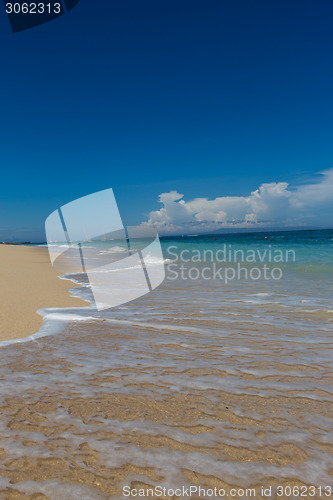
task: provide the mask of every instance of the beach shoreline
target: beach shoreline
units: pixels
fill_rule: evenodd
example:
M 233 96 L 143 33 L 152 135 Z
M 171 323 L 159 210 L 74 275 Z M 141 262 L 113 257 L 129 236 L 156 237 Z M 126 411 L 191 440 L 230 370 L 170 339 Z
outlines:
M 22 339 L 30 336 L 38 331 L 43 323 L 43 317 L 37 311 L 44 308 L 59 307 L 81 307 L 89 305 L 86 301 L 71 295 L 68 289 L 81 286 L 68 280 L 60 279 L 56 271 L 52 268 L 47 249 L 41 247 L 0 244 L 0 278 L 1 282 L 0 295 L 1 306 L 0 315 L 0 342 L 4 341 Z
M 61 308 L 50 296 L 27 312 L 33 316 L 38 307 L 43 306 L 44 324 L 38 333 L 24 341 L 3 342 L 0 351 L 0 429 L 0 498 L 57 500 L 61 496 L 67 499 L 117 500 L 124 497 L 124 487 L 144 491 L 155 486 L 171 488 L 161 499 L 175 499 L 174 488 L 194 486 L 225 489 L 225 499 L 237 488 L 239 498 L 289 498 L 293 491 L 315 498 L 326 495 L 333 486 L 333 448 L 328 440 L 333 428 L 332 365 L 331 339 L 333 314 L 330 301 L 331 279 L 331 233 L 323 232 L 311 245 L 302 232 L 294 242 L 275 240 L 284 250 L 297 245 L 298 267 L 289 262 L 281 281 L 230 282 L 227 287 L 219 281 L 171 279 L 168 271 L 163 285 L 130 303 L 100 312 L 92 307 L 79 308 L 80 301 L 70 296 L 67 288 L 72 285 L 52 274 L 48 283 L 38 283 L 44 295 L 59 284 L 63 286 L 60 297 Z M 6 250 L 13 263 L 7 266 L 12 273 L 17 263 L 31 270 L 32 278 L 24 268 L 26 290 L 22 290 L 22 276 L 17 277 L 16 285 L 26 308 L 37 262 L 42 274 L 51 268 L 46 247 L 13 247 Z M 92 298 L 83 271 L 62 276 L 83 284 L 72 294 Z M 266 243 L 253 236 L 230 242 L 243 249 L 250 245 L 261 250 Z M 183 250 L 200 246 L 197 240 L 174 239 L 173 243 Z M 105 256 L 108 243 L 96 242 L 96 248 Z M 215 249 L 217 244 L 208 237 L 202 241 L 207 248 Z M 63 308 L 66 296 L 75 308 Z M 254 494 L 243 493 L 243 488 L 253 489 Z M 319 259 L 322 267 L 314 266 Z

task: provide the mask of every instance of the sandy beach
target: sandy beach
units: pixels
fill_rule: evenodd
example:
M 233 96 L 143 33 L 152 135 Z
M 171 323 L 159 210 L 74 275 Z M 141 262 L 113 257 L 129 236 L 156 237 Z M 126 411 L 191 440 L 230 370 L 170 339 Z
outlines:
M 299 307 L 278 289 L 274 291 L 236 285 L 223 295 L 218 282 L 203 283 L 166 280 L 159 289 L 127 305 L 102 312 L 82 308 L 74 315 L 71 309 L 57 309 L 67 320 L 58 322 L 59 332 L 34 341 L 2 346 L 0 356 L 0 498 L 7 500 L 77 500 L 117 500 L 126 498 L 123 488 L 145 491 L 161 485 L 171 491 L 157 497 L 172 500 L 183 497 L 172 493 L 173 489 L 195 487 L 224 489 L 226 498 L 235 488 L 238 493 L 234 498 L 290 498 L 290 488 L 299 488 L 306 498 L 323 498 L 333 482 L 333 452 L 331 441 L 333 404 L 331 390 L 333 382 L 331 358 L 328 348 L 331 337 L 331 314 L 309 309 L 310 294 L 298 297 Z M 10 310 L 12 315 L 2 313 L 1 328 L 8 338 L 36 332 L 43 320 L 35 311 L 41 308 L 87 305 L 84 301 L 70 296 L 68 290 L 73 282 L 59 279 L 49 263 L 47 251 L 42 248 L 0 246 L 2 284 L 3 311 Z M 212 498 L 195 492 L 186 498 Z M 56 320 L 46 317 L 46 325 Z M 273 488 L 269 495 L 261 489 Z
M 75 286 L 71 281 L 58 278 L 56 271 L 52 268 L 48 253 L 47 248 L 0 244 L 0 279 L 1 283 L 0 292 L 1 307 L 0 312 L 0 341 L 23 338 L 37 332 L 43 323 L 43 317 L 36 311 L 42 308 L 55 307 L 78 307 L 88 305 L 85 301 L 70 295 L 68 289 Z

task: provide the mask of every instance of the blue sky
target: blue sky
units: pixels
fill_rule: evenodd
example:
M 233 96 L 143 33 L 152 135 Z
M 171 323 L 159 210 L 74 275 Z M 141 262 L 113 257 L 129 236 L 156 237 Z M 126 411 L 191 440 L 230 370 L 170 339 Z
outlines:
M 152 0 L 102 1 L 81 0 L 78 6 L 61 18 L 34 29 L 12 35 L 4 9 L 0 14 L 0 30 L 2 41 L 0 239 L 44 239 L 44 219 L 57 207 L 81 196 L 110 187 L 114 189 L 124 221 L 130 224 L 153 220 L 150 213 L 160 211 L 159 194 L 177 191 L 187 203 L 192 203 L 196 198 L 211 200 L 223 197 L 248 197 L 263 184 L 288 183 L 291 193 L 323 181 L 318 173 L 333 167 L 333 64 L 333 4 L 330 0 L 306 1 L 240 1 Z M 328 199 L 327 206 L 311 206 L 314 224 L 332 208 Z

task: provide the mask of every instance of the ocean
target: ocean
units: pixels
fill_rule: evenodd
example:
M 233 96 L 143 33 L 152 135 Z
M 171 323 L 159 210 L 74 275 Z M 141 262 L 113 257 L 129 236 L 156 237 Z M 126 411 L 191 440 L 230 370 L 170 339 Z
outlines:
M 27 497 L 38 492 L 46 498 L 86 499 L 123 498 L 122 488 L 175 487 L 195 485 L 228 489 L 255 487 L 259 499 L 261 485 L 273 487 L 271 498 L 278 497 L 278 487 L 314 488 L 312 497 L 319 498 L 333 486 L 333 409 L 332 398 L 333 376 L 333 230 L 294 231 L 181 236 L 161 238 L 166 271 L 165 282 L 148 294 L 112 309 L 97 311 L 93 304 L 82 308 L 43 309 L 44 325 L 38 333 L 20 342 L 4 342 L 0 351 L 0 404 L 2 408 L 0 452 L 7 458 L 0 467 L 0 493 L 12 489 Z M 103 263 L 111 254 L 123 252 L 117 242 L 88 243 Z M 92 300 L 91 290 L 83 273 L 62 276 L 84 286 L 72 289 L 72 295 Z

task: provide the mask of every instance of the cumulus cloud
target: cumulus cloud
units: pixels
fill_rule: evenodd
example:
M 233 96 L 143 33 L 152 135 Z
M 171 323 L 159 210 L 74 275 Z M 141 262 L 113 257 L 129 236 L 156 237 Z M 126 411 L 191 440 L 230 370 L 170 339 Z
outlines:
M 197 198 L 188 201 L 184 201 L 184 195 L 174 191 L 160 194 L 159 198 L 162 208 L 149 214 L 149 219 L 141 224 L 142 227 L 154 227 L 162 233 L 183 233 L 204 232 L 226 228 L 285 227 L 303 227 L 307 226 L 322 227 L 333 226 L 333 168 L 319 173 L 320 177 L 318 181 L 294 187 L 285 182 L 278 182 L 264 183 L 247 196 L 222 196 L 211 200 L 207 198 Z

